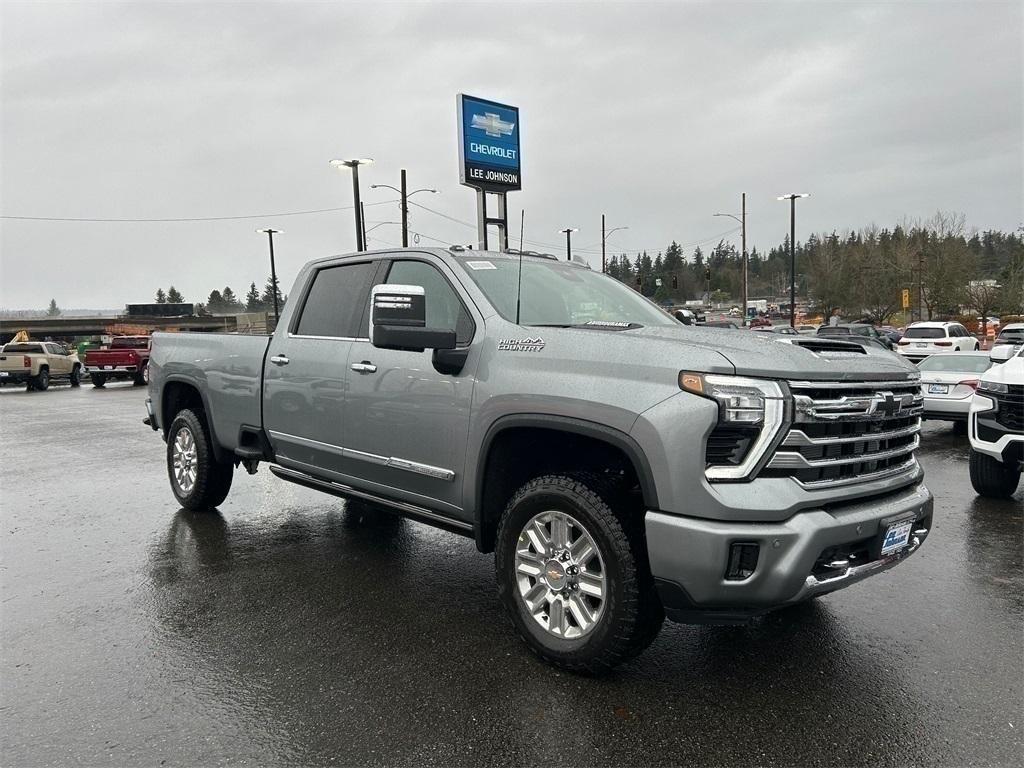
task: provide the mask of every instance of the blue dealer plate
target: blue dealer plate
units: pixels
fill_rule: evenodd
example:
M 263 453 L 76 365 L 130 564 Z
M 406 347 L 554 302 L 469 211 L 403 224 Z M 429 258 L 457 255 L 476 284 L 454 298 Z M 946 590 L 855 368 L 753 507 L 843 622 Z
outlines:
M 884 556 L 894 553 L 906 547 L 913 527 L 914 521 L 905 521 L 889 526 L 886 531 L 883 540 L 881 550 L 881 555 Z
M 934 384 L 929 384 L 928 389 L 928 394 L 948 394 L 948 384 Z

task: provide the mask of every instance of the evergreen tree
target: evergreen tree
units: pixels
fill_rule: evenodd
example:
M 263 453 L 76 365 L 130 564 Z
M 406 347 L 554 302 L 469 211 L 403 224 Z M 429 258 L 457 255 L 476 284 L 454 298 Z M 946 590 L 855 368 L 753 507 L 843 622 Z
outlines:
M 168 303 L 174 304 L 179 303 L 183 303 L 185 300 L 181 293 L 172 285 L 168 290 L 166 297 Z
M 225 311 L 232 312 L 242 311 L 242 304 L 229 286 L 225 286 L 222 292 L 222 300 L 225 307 Z
M 262 294 L 260 299 L 264 306 L 268 310 L 273 310 L 274 306 L 274 295 L 276 292 L 278 308 L 283 310 L 285 300 L 280 291 L 279 281 L 275 282 L 273 277 L 268 277 Z
M 45 315 L 52 317 L 61 316 L 61 311 L 56 302 L 52 297 Z
M 264 308 L 261 302 L 259 293 L 254 282 L 251 282 L 250 288 L 245 297 L 245 310 L 248 312 L 258 312 L 263 311 Z
M 205 307 L 206 311 L 211 314 L 221 313 L 225 311 L 224 302 L 222 295 L 218 290 L 214 289 L 209 295 Z
M 167 298 L 166 294 L 162 288 L 158 288 L 155 297 L 155 303 L 160 304 L 167 304 Z

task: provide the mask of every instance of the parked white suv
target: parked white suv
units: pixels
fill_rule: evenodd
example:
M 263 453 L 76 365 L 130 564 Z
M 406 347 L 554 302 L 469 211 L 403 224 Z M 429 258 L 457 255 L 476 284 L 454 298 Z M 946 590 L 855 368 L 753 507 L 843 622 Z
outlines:
M 969 351 L 981 349 L 978 340 L 968 332 L 962 324 L 954 322 L 919 322 L 908 327 L 897 346 L 897 351 L 912 362 L 916 363 L 933 354 L 954 351 Z
M 995 364 L 982 375 L 970 407 L 969 425 L 970 453 L 970 475 L 973 487 L 979 495 L 998 498 L 1009 498 L 1015 493 L 1024 465 L 1024 348 L 1015 349 L 1007 344 L 992 349 L 992 359 Z M 1008 358 L 1006 362 L 999 361 Z

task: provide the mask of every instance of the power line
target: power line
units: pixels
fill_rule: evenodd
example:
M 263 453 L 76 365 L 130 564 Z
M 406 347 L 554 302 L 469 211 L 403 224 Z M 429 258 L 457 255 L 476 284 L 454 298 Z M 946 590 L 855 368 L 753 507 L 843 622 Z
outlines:
M 352 210 L 355 206 L 344 206 L 331 208 L 286 212 L 229 216 L 152 218 L 103 218 L 81 217 L 57 217 L 35 216 L 0 215 L 0 219 L 18 220 L 64 222 L 107 223 L 171 223 L 238 220 L 285 217 L 329 213 Z M 398 200 L 387 200 L 365 204 L 368 206 L 391 204 Z

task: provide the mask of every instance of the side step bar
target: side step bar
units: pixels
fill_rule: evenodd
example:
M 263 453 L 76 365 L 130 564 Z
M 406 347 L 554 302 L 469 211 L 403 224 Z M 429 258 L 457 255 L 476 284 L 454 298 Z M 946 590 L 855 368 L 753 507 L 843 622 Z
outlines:
M 368 502 L 386 507 L 390 510 L 412 519 L 421 521 L 446 530 L 468 536 L 473 536 L 473 526 L 463 521 L 453 519 L 419 506 L 400 501 L 389 499 L 333 481 L 317 478 L 307 474 L 272 464 L 269 469 L 276 476 L 289 482 L 346 499 Z

